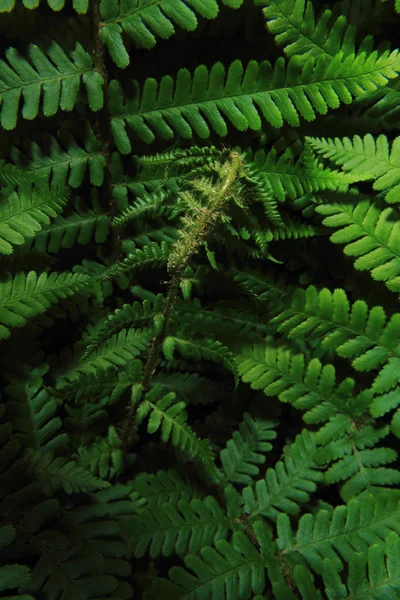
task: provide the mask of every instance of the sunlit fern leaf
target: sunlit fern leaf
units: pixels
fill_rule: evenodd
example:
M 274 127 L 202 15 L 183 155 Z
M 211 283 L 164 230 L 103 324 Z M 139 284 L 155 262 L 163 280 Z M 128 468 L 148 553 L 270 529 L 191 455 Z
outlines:
M 73 7 L 78 14 L 84 14 L 87 12 L 89 4 L 89 0 L 73 0 L 72 3 Z M 0 13 L 5 12 L 10 12 L 14 9 L 16 4 L 19 0 L 0 0 Z M 63 9 L 65 5 L 65 0 L 47 0 L 47 4 L 52 10 L 57 12 Z M 30 10 L 38 8 L 41 0 L 21 0 L 24 7 Z
M 333 56 L 341 52 L 347 55 L 355 52 L 355 42 L 357 30 L 354 26 L 348 25 L 346 17 L 342 15 L 335 19 L 332 14 L 332 10 L 328 8 L 323 11 L 317 21 L 312 0 L 255 0 L 255 5 L 263 7 L 263 14 L 266 19 L 266 25 L 270 33 L 275 36 L 275 40 L 278 45 L 283 46 L 287 56 L 301 55 L 305 60 L 310 56 L 328 55 Z
M 22 447 L 36 450 L 57 452 L 68 443 L 68 435 L 60 432 L 62 422 L 59 416 L 56 416 L 57 410 L 57 401 L 48 394 L 43 388 L 43 377 L 48 370 L 48 365 L 44 364 L 30 370 L 25 374 L 11 373 L 6 375 L 9 383 L 5 390 L 6 397 L 10 399 L 7 404 L 7 411 L 14 425 L 14 435 L 21 443 Z
M 42 98 L 44 116 L 52 116 L 60 109 L 71 112 L 77 102 L 81 81 L 86 85 L 89 106 L 96 111 L 102 108 L 104 99 L 103 92 L 104 77 L 95 70 L 91 57 L 79 43 L 69 57 L 56 42 L 51 42 L 44 53 L 39 46 L 32 44 L 28 47 L 28 56 L 29 60 L 20 55 L 16 49 L 10 47 L 5 53 L 6 61 L 0 60 L 0 123 L 3 128 L 9 130 L 14 129 L 17 123 L 20 103 L 22 107 L 22 118 L 32 120 L 36 118 L 39 111 L 40 99 Z
M 9 328 L 25 326 L 27 320 L 44 312 L 61 298 L 65 298 L 89 285 L 91 278 L 85 275 L 74 273 L 41 273 L 39 276 L 32 270 L 29 274 L 20 273 L 13 277 L 9 275 L 0 282 L 0 340 L 9 337 L 10 333 Z
M 82 142 L 78 141 L 70 132 L 62 131 L 58 134 L 57 138 L 53 136 L 44 136 L 40 144 L 31 140 L 24 145 L 23 150 L 13 147 L 10 152 L 10 158 L 15 165 L 24 169 L 29 175 L 33 174 L 39 178 L 45 178 L 51 182 L 52 186 L 63 186 L 67 184 L 74 188 L 79 188 L 84 180 L 87 169 L 89 168 L 90 180 L 94 186 L 101 186 L 104 178 L 105 158 L 101 153 L 101 145 L 92 128 L 86 123 L 83 129 Z
M 255 594 L 263 593 L 266 583 L 266 568 L 271 552 L 271 541 L 263 523 L 258 522 L 254 526 L 256 541 L 256 545 L 241 531 L 234 533 L 231 541 L 221 540 L 216 542 L 215 547 L 205 547 L 201 549 L 198 555 L 189 555 L 184 558 L 185 567 L 173 567 L 169 572 L 169 579 L 155 578 L 144 596 L 145 600 L 157 600 L 162 597 L 171 597 L 179 599 L 200 597 L 204 600 L 220 599 L 239 600 L 248 600 Z
M 155 3 L 150 0 L 121 0 L 117 2 L 113 0 L 102 0 L 100 6 L 102 25 L 100 31 L 100 38 L 107 47 L 113 60 L 118 67 L 123 68 L 127 67 L 130 61 L 128 52 L 124 43 L 122 35 L 124 33 L 132 39 L 138 47 L 151 48 L 157 43 L 157 37 L 168 40 L 175 32 L 174 24 L 185 30 L 190 31 L 196 29 L 198 22 L 196 14 L 207 19 L 214 19 L 219 13 L 219 4 L 224 4 L 232 8 L 238 8 L 244 0 L 188 0 L 184 2 L 180 0 L 159 0 Z
M 286 149 L 284 153 L 278 156 L 277 152 L 274 148 L 267 153 L 261 149 L 256 151 L 253 156 L 247 151 L 249 157 L 257 166 L 260 172 L 264 173 L 273 192 L 279 201 L 284 201 L 286 196 L 292 199 L 297 198 L 311 192 L 322 191 L 329 189 L 344 189 L 352 179 L 344 173 L 321 167 L 316 159 L 305 161 L 306 152 L 296 161 L 290 148 Z
M 200 489 L 198 491 L 193 483 L 184 481 L 179 473 L 172 468 L 167 471 L 158 471 L 154 474 L 150 474 L 142 472 L 137 475 L 131 484 L 131 489 L 135 492 L 139 493 L 141 498 L 145 499 L 148 507 L 153 508 L 161 506 L 167 503 L 175 507 L 180 500 L 188 502 L 194 497 L 201 497 L 202 493 Z
M 112 116 L 111 127 L 115 142 L 120 152 L 127 154 L 133 150 L 125 127 L 128 126 L 143 142 L 150 143 L 157 137 L 172 139 L 176 134 L 184 138 L 190 138 L 195 134 L 202 138 L 208 138 L 212 131 L 223 137 L 228 133 L 227 121 L 239 130 L 261 130 L 263 116 L 273 127 L 282 127 L 284 122 L 295 127 L 300 125 L 300 117 L 308 121 L 314 120 L 317 113 L 325 115 L 328 109 L 338 108 L 341 103 L 349 104 L 353 98 L 375 90 L 397 76 L 400 69 L 400 62 L 397 51 L 380 53 L 373 53 L 367 56 L 363 53 L 344 57 L 338 53 L 332 60 L 325 57 L 311 58 L 302 66 L 299 58 L 293 57 L 286 66 L 284 59 L 278 59 L 274 67 L 267 61 L 260 64 L 251 60 L 245 69 L 239 60 L 232 63 L 227 72 L 221 63 L 217 63 L 209 70 L 203 65 L 197 67 L 192 76 L 187 69 L 180 69 L 175 82 L 170 76 L 164 76 L 159 85 L 155 79 L 147 79 L 141 92 L 136 83 L 136 93 L 124 100 L 120 84 L 116 81 L 111 81 L 109 108 Z
M 257 417 L 253 417 L 250 413 L 246 412 L 243 416 L 243 420 L 240 424 L 238 430 L 234 432 L 231 439 L 227 442 L 226 447 L 220 453 L 220 458 L 223 472 L 221 475 L 224 483 L 229 481 L 233 483 L 244 484 L 250 484 L 253 478 L 259 475 L 259 469 L 258 465 L 264 465 L 266 458 L 265 454 L 273 449 L 270 441 L 275 439 L 277 434 L 273 429 L 279 423 L 276 421 L 267 420 Z
M 190 501 L 181 499 L 175 506 L 168 503 L 139 511 L 138 516 L 133 518 L 129 524 L 131 529 L 126 531 L 128 557 L 142 558 L 147 552 L 153 558 L 160 556 L 168 556 L 174 553 L 181 555 L 190 552 L 198 552 L 202 548 L 223 539 L 227 538 L 232 525 L 231 519 L 221 507 L 213 496 L 209 496 L 203 499 L 195 498 Z
M 275 521 L 281 512 L 292 515 L 297 515 L 300 510 L 299 505 L 308 502 L 311 493 L 316 491 L 317 483 L 323 481 L 323 474 L 318 468 L 315 460 L 316 448 L 315 435 L 304 429 L 296 438 L 282 461 L 278 461 L 275 467 L 267 470 L 265 479 L 260 479 L 243 490 L 244 509 L 249 519 L 253 520 L 262 515 Z
M 355 550 L 362 553 L 366 556 L 369 548 L 375 544 L 382 546 L 390 532 L 400 533 L 400 513 L 398 507 L 398 501 L 394 496 L 384 495 L 377 497 L 370 495 L 361 499 L 351 499 L 347 506 L 337 506 L 331 513 L 326 510 L 319 510 L 316 515 L 308 514 L 301 517 L 296 534 L 293 534 L 289 516 L 283 513 L 279 515 L 277 524 L 278 534 L 277 545 L 280 551 L 292 565 L 307 563 L 317 573 L 321 574 L 324 559 L 331 559 L 338 573 L 343 569 L 343 561 L 350 563 L 354 557 Z
M 43 186 L 39 187 L 27 184 L 21 186 L 7 196 L 0 200 L 0 254 L 13 254 L 13 245 L 22 245 L 27 240 L 33 238 L 36 234 L 62 211 L 68 199 L 68 194 L 66 190 L 57 189 L 51 190 Z
M 204 465 L 211 475 L 215 474 L 216 469 L 214 462 L 214 457 L 210 443 L 207 439 L 199 439 L 192 429 L 187 423 L 187 414 L 185 408 L 186 404 L 181 401 L 175 401 L 175 394 L 171 392 L 160 397 L 162 390 L 161 386 L 155 386 L 138 406 L 136 417 L 138 424 L 147 419 L 147 429 L 148 433 L 153 434 L 160 430 L 161 438 L 164 443 L 171 441 L 172 445 Z
M 335 243 L 345 244 L 344 250 L 345 254 L 356 258 L 354 265 L 357 270 L 369 270 L 374 280 L 384 281 L 389 289 L 395 292 L 400 292 L 400 224 L 393 209 L 389 207 L 385 208 L 382 202 L 361 196 L 356 192 L 344 196 L 328 198 L 324 197 L 324 203 L 316 207 L 316 212 L 324 216 L 323 225 L 330 227 L 341 228 L 330 236 L 330 240 Z
M 400 357 L 400 343 L 398 335 L 400 324 L 400 313 L 395 313 L 388 321 L 382 306 L 374 306 L 370 311 L 365 301 L 357 300 L 351 305 L 344 290 L 337 288 L 332 292 L 326 288 L 319 291 L 313 285 L 305 289 L 298 288 L 287 303 L 287 308 L 279 312 L 271 321 L 276 330 L 287 335 L 290 340 L 298 337 L 310 340 L 319 340 L 322 348 L 326 350 L 334 350 L 341 357 L 351 359 L 355 369 L 362 371 L 366 371 L 378 368 L 393 356 Z
M 382 134 L 375 139 L 371 134 L 367 134 L 362 138 L 356 134 L 352 140 L 346 137 L 342 139 L 336 138 L 332 139 L 307 137 L 306 140 L 313 151 L 335 163 L 352 176 L 354 181 L 374 180 L 373 189 L 386 191 L 385 200 L 390 203 L 400 203 L 400 137 L 395 138 L 390 149 L 387 137 Z

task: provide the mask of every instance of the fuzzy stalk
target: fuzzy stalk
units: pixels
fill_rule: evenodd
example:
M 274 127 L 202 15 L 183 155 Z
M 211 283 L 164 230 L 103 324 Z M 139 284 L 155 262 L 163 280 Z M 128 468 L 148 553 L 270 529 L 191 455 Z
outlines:
M 157 368 L 157 363 L 168 329 L 169 324 L 179 292 L 180 283 L 185 269 L 202 244 L 208 240 L 216 224 L 226 211 L 226 206 L 230 198 L 231 191 L 242 167 L 241 157 L 238 153 L 232 152 L 228 160 L 222 167 L 220 174 L 222 181 L 213 191 L 208 204 L 197 216 L 184 219 L 184 226 L 180 230 L 180 236 L 174 245 L 168 263 L 168 271 L 171 277 L 169 282 L 162 315 L 163 326 L 151 341 L 144 369 L 143 380 L 140 386 L 141 392 L 135 403 L 131 403 L 128 409 L 128 414 L 122 427 L 122 440 L 124 451 L 128 449 L 134 427 L 137 402 L 150 390 L 150 385 Z

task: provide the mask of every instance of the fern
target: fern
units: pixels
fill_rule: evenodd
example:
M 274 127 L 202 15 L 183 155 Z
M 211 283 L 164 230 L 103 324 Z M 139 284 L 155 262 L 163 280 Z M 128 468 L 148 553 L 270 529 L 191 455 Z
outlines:
M 117 4 L 108 0 L 102 0 L 101 8 L 102 27 L 100 31 L 100 38 L 107 46 L 111 56 L 118 67 L 125 68 L 130 64 L 129 55 L 122 39 L 122 32 L 128 34 L 139 47 L 152 48 L 156 43 L 156 36 L 165 39 L 170 37 L 175 33 L 174 24 L 185 30 L 191 31 L 197 27 L 196 13 L 207 19 L 214 19 L 218 13 L 218 5 L 221 0 L 189 0 L 186 4 L 180 0 L 158 0 L 155 5 L 148 0 L 135 0 L 132 4 L 128 4 L 122 0 Z M 223 4 L 237 9 L 241 4 L 243 0 L 222 0 Z
M 0 61 L 0 123 L 4 129 L 14 129 L 17 123 L 19 103 L 21 96 L 23 100 L 22 115 L 24 119 L 33 120 L 38 114 L 40 97 L 43 93 L 43 112 L 45 116 L 50 116 L 55 114 L 59 108 L 68 111 L 72 110 L 77 101 L 81 81 L 85 84 L 88 96 L 89 106 L 96 111 L 101 109 L 103 105 L 103 86 L 104 80 L 101 74 L 94 70 L 92 59 L 79 43 L 69 58 L 58 44 L 53 41 L 44 53 L 39 46 L 31 44 L 28 49 L 29 61 L 21 57 L 15 49 L 9 48 L 6 53 L 7 62 Z
M 87 12 L 89 3 L 88 0 L 73 0 L 73 6 L 75 10 L 78 14 L 84 14 Z M 1 0 L 0 5 L 0 12 L 10 12 L 15 8 L 16 0 Z M 48 5 L 51 9 L 55 11 L 59 11 L 63 8 L 65 4 L 65 0 L 47 0 Z M 30 10 L 38 8 L 39 4 L 39 0 L 23 0 L 23 6 Z
M 200 492 L 195 490 L 193 486 L 184 481 L 180 476 L 177 471 L 171 469 L 167 471 L 159 471 L 155 474 L 151 474 L 141 473 L 136 476 L 131 485 L 132 490 L 140 495 L 146 502 L 148 507 L 152 509 L 167 504 L 175 507 L 181 499 L 188 502 L 194 497 L 196 498 L 200 496 Z
M 28 319 L 44 312 L 60 298 L 64 298 L 83 288 L 89 284 L 90 278 L 84 275 L 78 274 L 63 273 L 59 274 L 53 272 L 49 275 L 43 273 L 38 277 L 34 271 L 27 274 L 20 273 L 13 278 L 9 276 L 0 283 L 0 340 L 10 336 L 9 327 L 21 327 L 25 325 Z
M 345 244 L 344 254 L 357 257 L 354 265 L 357 270 L 369 270 L 374 280 L 383 281 L 389 289 L 395 292 L 400 292 L 400 255 L 398 226 L 393 209 L 388 207 L 384 208 L 379 201 L 373 202 L 366 197 L 360 197 L 355 194 L 349 194 L 339 202 L 327 203 L 317 207 L 315 211 L 324 216 L 323 225 L 330 227 L 340 227 L 340 229 L 330 236 L 331 242 Z
M 391 53 L 385 52 L 378 56 L 373 54 L 367 59 L 361 54 L 356 57 L 352 54 L 344 60 L 340 54 L 328 62 L 325 58 L 311 59 L 301 68 L 295 58 L 290 59 L 286 69 L 284 62 L 279 59 L 274 68 L 267 62 L 259 64 L 252 60 L 245 69 L 240 61 L 233 62 L 226 73 L 221 63 L 216 63 L 209 72 L 205 66 L 198 67 L 192 77 L 186 69 L 179 71 L 175 85 L 172 79 L 167 76 L 162 79 L 159 86 L 155 80 L 149 79 L 145 82 L 139 103 L 139 89 L 137 96 L 124 102 L 122 91 L 118 83 L 114 81 L 110 89 L 110 109 L 113 116 L 111 126 L 115 142 L 120 152 L 127 155 L 132 149 L 126 130 L 126 124 L 144 142 L 151 143 L 157 135 L 165 139 L 172 139 L 176 133 L 185 138 L 191 137 L 194 133 L 202 138 L 209 138 L 211 130 L 224 137 L 228 131 L 226 117 L 238 130 L 260 130 L 262 123 L 260 114 L 274 127 L 281 127 L 285 121 L 294 127 L 300 124 L 300 116 L 307 121 L 316 119 L 316 113 L 325 114 L 328 108 L 336 108 L 342 103 L 350 103 L 352 98 L 374 90 L 395 76 L 400 68 L 397 51 Z M 291 87 L 291 80 L 299 72 L 296 86 Z M 220 90 L 219 80 L 227 81 Z
M 363 139 L 359 136 L 355 136 L 353 140 L 346 138 L 342 140 L 337 138 L 333 140 L 322 138 L 308 138 L 307 142 L 314 151 L 335 163 L 351 174 L 355 181 L 374 180 L 373 186 L 375 190 L 388 190 L 385 197 L 386 201 L 390 203 L 400 202 L 400 179 L 399 146 L 400 138 L 395 138 L 390 153 L 388 141 L 386 135 L 380 135 L 376 140 L 368 133 Z

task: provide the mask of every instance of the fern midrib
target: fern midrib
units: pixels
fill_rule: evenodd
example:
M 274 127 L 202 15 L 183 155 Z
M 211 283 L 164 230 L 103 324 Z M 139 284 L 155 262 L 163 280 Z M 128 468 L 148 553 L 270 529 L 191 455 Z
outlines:
M 144 6 L 140 7 L 141 6 L 131 8 L 128 12 L 124 13 L 125 14 L 120 13 L 120 17 L 107 19 L 103 21 L 100 21 L 100 28 L 102 28 L 109 24 L 114 23 L 120 24 L 124 20 L 129 18 L 142 12 L 147 12 L 145 11 L 154 6 L 161 6 L 166 0 L 147 0 L 147 2 Z M 148 26 L 145 22 L 144 25 L 147 29 Z M 166 16 L 167 20 L 170 17 Z M 134 4 L 135 0 L 131 3 Z
M 119 113 L 111 115 L 111 119 L 116 118 L 125 119 L 131 116 L 143 116 L 157 114 L 167 112 L 172 109 L 183 109 L 195 105 L 201 107 L 201 105 L 207 105 L 226 100 L 235 100 L 235 98 L 250 97 L 254 103 L 254 96 L 266 94 L 278 94 L 293 90 L 300 89 L 304 94 L 309 86 L 318 86 L 324 83 L 328 83 L 334 88 L 335 82 L 344 82 L 354 80 L 357 82 L 361 78 L 377 72 L 381 72 L 382 68 L 377 68 L 347 77 L 337 77 L 333 79 L 323 79 L 316 81 L 312 81 L 307 84 L 294 84 L 284 87 L 265 90 L 259 90 L 252 92 L 244 92 L 232 95 L 221 95 L 211 99 L 188 102 L 180 104 L 171 103 L 168 107 L 154 109 L 145 111 L 139 110 L 132 113 Z M 390 64 L 385 64 L 385 69 L 392 68 L 392 64 L 399 68 L 399 58 Z M 359 95 L 363 97 L 369 92 L 365 91 Z M 314 111 L 314 107 L 309 99 L 309 101 Z M 270 78 L 273 79 L 273 73 Z
M 48 82 L 57 81 L 61 81 L 66 80 L 72 78 L 80 77 L 85 74 L 94 72 L 94 68 L 90 68 L 83 70 L 76 68 L 76 71 L 67 73 L 59 73 L 59 75 L 54 75 L 50 77 L 41 78 L 37 72 L 38 77 L 37 79 L 33 79 L 29 81 L 23 81 L 20 85 L 16 85 L 12 87 L 0 88 L 0 100 L 2 95 L 16 90 L 22 90 L 26 87 L 34 85 L 38 85 L 42 86 Z
M 55 165 L 60 165 L 66 163 L 70 166 L 72 161 L 89 161 L 90 158 L 96 156 L 100 156 L 101 152 L 97 151 L 89 152 L 82 148 L 76 146 L 76 149 L 81 153 L 77 156 L 73 156 L 63 151 L 63 155 L 67 154 L 68 158 L 63 158 L 59 160 L 55 160 L 50 156 L 44 157 L 43 161 L 48 161 L 48 164 L 43 164 L 42 161 L 42 166 L 38 166 L 38 164 L 36 161 L 36 157 L 30 160 L 26 167 L 24 167 L 26 171 L 30 172 L 33 171 L 36 173 L 43 171 L 48 172 L 53 169 Z

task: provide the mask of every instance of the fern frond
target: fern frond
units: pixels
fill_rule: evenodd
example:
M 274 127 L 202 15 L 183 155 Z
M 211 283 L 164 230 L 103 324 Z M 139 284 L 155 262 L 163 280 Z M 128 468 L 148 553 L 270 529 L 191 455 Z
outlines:
M 11 589 L 17 589 L 27 584 L 30 580 L 31 574 L 28 566 L 17 564 L 10 565 L 4 565 L 0 567 L 0 591 L 3 592 L 7 591 L 9 600 L 35 600 L 32 596 L 24 594 L 25 595 L 16 594 L 12 593 L 12 596 L 9 595 Z M 15 540 L 16 536 L 16 531 L 14 527 L 8 524 L 0 527 L 0 550 L 3 556 L 4 549 L 9 547 Z
M 12 162 L 19 167 L 23 168 L 29 175 L 33 174 L 40 179 L 44 178 L 51 182 L 52 186 L 63 187 L 67 184 L 74 188 L 80 187 L 89 166 L 90 180 L 94 186 L 101 186 L 104 180 L 105 158 L 101 153 L 101 144 L 89 124 L 85 123 L 82 133 L 82 143 L 69 132 L 61 131 L 57 137 L 51 136 L 43 137 L 41 145 L 32 141 L 27 143 L 24 148 L 24 152 L 15 147 L 11 150 L 10 155 Z
M 284 47 L 285 54 L 289 57 L 299 55 L 305 60 L 311 56 L 316 57 L 320 55 L 334 56 L 340 52 L 346 55 L 354 53 L 355 49 L 356 28 L 352 25 L 348 25 L 346 17 L 342 15 L 334 19 L 331 9 L 325 9 L 316 22 L 314 8 L 311 0 L 255 0 L 255 4 L 262 7 L 268 31 L 274 36 L 277 44 Z
M 84 14 L 87 12 L 89 4 L 89 0 L 73 0 L 72 3 L 73 7 L 78 14 Z M 17 0 L 0 0 L 0 13 L 11 12 L 15 7 Z M 52 10 L 57 12 L 64 8 L 65 4 L 65 0 L 47 0 L 47 4 Z M 25 8 L 32 10 L 39 7 L 40 0 L 22 0 L 22 3 Z
M 175 84 L 170 76 L 162 77 L 160 85 L 153 79 L 147 79 L 141 93 L 138 87 L 135 97 L 124 100 L 120 85 L 115 81 L 110 83 L 110 111 L 112 115 L 111 127 L 115 142 L 120 152 L 126 154 L 131 152 L 131 144 L 126 131 L 126 125 L 145 143 L 151 143 L 157 135 L 165 139 L 172 139 L 176 133 L 184 138 L 191 138 L 194 134 L 202 138 L 209 138 L 211 130 L 222 136 L 227 135 L 227 119 L 237 130 L 260 130 L 262 125 L 261 115 L 274 127 L 281 127 L 285 121 L 294 127 L 300 125 L 300 116 L 307 121 L 315 120 L 317 113 L 326 114 L 328 107 L 334 109 L 342 103 L 349 104 L 354 98 L 376 89 L 396 77 L 400 69 L 400 62 L 397 51 L 386 51 L 379 56 L 375 53 L 369 54 L 349 55 L 344 59 L 340 53 L 330 60 L 324 57 L 310 58 L 302 67 L 294 56 L 285 67 L 284 59 L 279 59 L 273 68 L 269 62 L 250 61 L 245 69 L 240 61 L 233 62 L 226 73 L 222 63 L 217 63 L 209 70 L 203 65 L 198 67 L 192 76 L 186 69 L 179 70 Z
M 3 160 L 0 160 L 0 184 L 15 186 L 34 182 L 40 179 L 40 174 L 36 174 L 31 172 L 28 172 L 21 168 L 19 168 L 14 165 Z
M 268 468 L 265 479 L 258 480 L 255 484 L 247 487 L 243 491 L 244 509 L 249 519 L 254 519 L 261 515 L 276 520 L 281 512 L 292 515 L 297 515 L 300 509 L 299 504 L 308 502 L 311 493 L 316 490 L 316 484 L 323 480 L 323 474 L 318 468 L 316 462 L 316 446 L 315 435 L 304 429 L 290 446 L 287 454 L 282 461 L 278 461 L 274 469 Z
M 324 559 L 331 559 L 338 573 L 343 569 L 343 561 L 351 563 L 354 557 L 355 550 L 366 556 L 370 547 L 376 544 L 382 547 L 386 539 L 391 532 L 399 532 L 400 526 L 398 500 L 390 495 L 383 495 L 376 497 L 369 495 L 360 500 L 354 498 L 345 506 L 337 506 L 331 513 L 323 509 L 318 511 L 316 515 L 306 514 L 300 518 L 296 537 L 293 536 L 289 516 L 283 513 L 279 515 L 277 524 L 278 532 L 277 546 L 282 554 L 293 565 L 307 563 L 315 573 L 321 573 Z
M 224 386 L 219 382 L 213 381 L 205 377 L 201 377 L 198 373 L 186 373 L 159 371 L 155 375 L 153 381 L 161 385 L 167 391 L 173 391 L 186 402 L 192 405 L 199 405 L 215 403 L 222 398 Z
M 7 412 L 10 416 L 14 426 L 14 435 L 21 443 L 22 447 L 45 452 L 49 451 L 56 452 L 65 446 L 68 441 L 68 435 L 60 432 L 62 422 L 59 416 L 56 416 L 57 410 L 57 401 L 49 396 L 43 388 L 43 377 L 48 370 L 48 365 L 41 365 L 24 374 L 12 373 L 8 374 L 9 385 L 5 389 L 6 396 L 10 399 L 7 404 Z
M 27 274 L 19 273 L 14 278 L 10 275 L 0 283 L 0 339 L 8 338 L 10 334 L 9 327 L 21 327 L 25 325 L 28 319 L 43 313 L 53 304 L 61 298 L 65 298 L 90 284 L 91 278 L 85 275 L 74 273 L 49 273 L 41 273 L 39 277 L 32 271 Z
M 306 151 L 295 161 L 292 150 L 288 148 L 278 157 L 277 150 L 273 148 L 266 154 L 262 148 L 258 150 L 253 154 L 247 151 L 248 159 L 256 165 L 261 173 L 265 174 L 273 192 L 279 201 L 284 201 L 286 196 L 295 199 L 309 193 L 328 190 L 345 190 L 353 179 L 346 174 L 339 171 L 334 171 L 322 167 L 315 157 L 311 160 Z
M 211 600 L 215 598 L 238 598 L 248 599 L 264 591 L 266 583 L 266 567 L 272 554 L 270 536 L 265 530 L 265 525 L 259 522 L 254 525 L 256 545 L 242 532 L 235 532 L 230 542 L 223 540 L 217 541 L 214 547 L 205 547 L 201 549 L 198 555 L 189 555 L 184 558 L 185 567 L 173 567 L 169 572 L 169 580 L 159 578 L 155 579 L 145 594 L 145 600 L 157 600 L 162 597 L 173 597 L 179 599 L 200 597 L 205 600 Z
M 190 339 L 186 337 L 187 333 L 187 329 L 182 329 L 182 335 L 176 336 L 169 336 L 164 340 L 163 347 L 163 351 L 166 359 L 170 361 L 174 361 L 174 353 L 176 349 L 183 357 L 198 361 L 206 360 L 220 363 L 232 373 L 235 379 L 237 385 L 237 368 L 232 354 L 227 347 L 222 344 L 217 340 L 208 339 Z
M 157 266 L 167 263 L 171 250 L 171 245 L 164 241 L 159 244 L 155 242 L 153 242 L 147 245 L 142 249 L 137 248 L 124 259 L 118 263 L 111 266 L 101 277 L 104 280 L 108 280 L 119 276 L 134 269 L 144 268 L 150 266 Z
M 306 289 L 298 288 L 294 293 L 292 301 L 288 303 L 288 308 L 282 311 L 271 320 L 271 324 L 279 331 L 287 335 L 290 340 L 299 337 L 310 340 L 319 340 L 321 347 L 325 350 L 333 350 L 340 356 L 351 360 L 354 368 L 361 371 L 366 371 L 378 368 L 392 357 L 400 357 L 400 345 L 398 334 L 400 323 L 400 313 L 396 313 L 387 321 L 385 313 L 382 307 L 376 306 L 369 310 L 367 304 L 361 300 L 357 300 L 351 306 L 346 294 L 341 288 L 335 289 L 333 293 L 325 288 L 319 292 L 314 286 L 310 286 Z
M 126 455 L 124 458 L 122 447 L 122 442 L 119 437 L 114 426 L 110 425 L 106 437 L 97 436 L 94 442 L 88 446 L 83 446 L 79 447 L 77 452 L 72 457 L 82 469 L 94 477 L 109 481 L 123 473 L 125 466 L 130 466 L 134 460 L 134 455 Z
M 255 270 L 249 267 L 245 270 L 241 270 L 236 268 L 231 268 L 228 273 L 239 287 L 245 294 L 257 299 L 267 301 L 271 301 L 274 299 L 281 299 L 287 294 L 291 292 L 292 288 L 288 281 L 288 275 L 285 273 L 277 273 L 272 270 L 263 272 Z
M 201 493 L 190 481 L 190 485 L 182 479 L 180 475 L 172 468 L 167 471 L 159 471 L 155 474 L 139 473 L 132 482 L 131 487 L 133 492 L 139 493 L 140 497 L 146 500 L 147 506 L 152 509 L 163 505 L 167 503 L 172 506 L 176 506 L 181 501 L 189 502 L 194 498 L 201 497 Z
M 35 237 L 31 247 L 41 252 L 57 253 L 61 248 L 70 248 L 75 244 L 80 244 L 84 245 L 89 243 L 93 240 L 97 243 L 101 243 L 105 241 L 109 230 L 110 220 L 108 216 L 103 214 L 98 214 L 93 210 L 79 205 L 75 205 L 75 210 L 69 216 L 65 217 L 60 216 L 52 223 L 48 226 L 43 228 Z
M 181 555 L 191 552 L 197 552 L 206 546 L 227 538 L 232 525 L 232 520 L 219 505 L 216 499 L 212 495 L 202 499 L 194 498 L 190 502 L 182 499 L 175 505 L 165 504 L 140 511 L 137 517 L 133 517 L 130 523 L 131 529 L 126 532 L 128 557 L 141 558 L 148 552 L 151 557 L 168 556 L 174 553 Z
M 82 81 L 86 87 L 89 105 L 94 111 L 101 110 L 104 101 L 103 88 L 104 80 L 102 75 L 94 69 L 92 58 L 78 43 L 75 50 L 68 56 L 56 42 L 52 41 L 44 53 L 38 45 L 30 44 L 28 48 L 28 60 L 20 55 L 16 49 L 10 47 L 5 54 L 7 62 L 0 60 L 0 122 L 2 127 L 7 130 L 15 129 L 17 122 L 20 103 L 23 98 L 22 117 L 28 120 L 32 120 L 36 118 L 39 112 L 39 104 L 42 96 L 44 117 L 55 115 L 59 108 L 66 111 L 72 111 L 77 101 Z
M 170 194 L 164 190 L 160 190 L 151 194 L 142 195 L 142 197 L 136 198 L 136 201 L 134 205 L 129 207 L 124 211 L 113 219 L 112 224 L 113 226 L 120 227 L 128 224 L 129 223 L 151 211 L 157 210 Z
M 183 29 L 189 31 L 196 29 L 198 23 L 196 13 L 205 19 L 215 19 L 219 11 L 219 4 L 222 3 L 233 8 L 239 8 L 244 0 L 189 0 L 185 3 L 181 0 L 158 0 L 156 5 L 150 0 L 138 0 L 128 3 L 123 0 L 117 2 L 110 0 L 103 0 L 100 5 L 102 24 L 100 31 L 100 37 L 103 43 L 106 44 L 113 60 L 118 67 L 123 68 L 127 67 L 130 61 L 128 53 L 122 38 L 123 33 L 127 34 L 140 48 L 153 48 L 156 43 L 156 36 L 166 40 L 175 33 L 174 24 Z
M 354 265 L 357 270 L 369 270 L 374 280 L 383 281 L 389 289 L 395 292 L 400 292 L 400 224 L 396 217 L 396 212 L 390 207 L 385 208 L 379 200 L 373 202 L 370 198 L 350 193 L 345 197 L 333 198 L 333 202 L 327 202 L 316 207 L 316 212 L 324 216 L 323 225 L 330 227 L 339 227 L 341 228 L 329 237 L 333 243 L 345 244 L 344 253 L 349 256 L 356 257 Z
M 208 439 L 199 439 L 193 431 L 191 427 L 186 423 L 187 417 L 184 402 L 175 402 L 175 394 L 171 392 L 157 399 L 160 393 L 160 386 L 155 386 L 148 394 L 138 407 L 136 415 L 138 425 L 148 416 L 147 430 L 151 435 L 161 429 L 161 439 L 165 443 L 171 440 L 172 445 L 178 448 L 183 452 L 194 458 L 203 464 L 211 474 L 215 473 L 214 456 Z
M 243 420 L 239 426 L 239 430 L 234 432 L 231 439 L 227 442 L 226 447 L 220 453 L 220 457 L 223 473 L 222 478 L 224 483 L 229 482 L 243 484 L 250 484 L 253 478 L 259 474 L 259 469 L 258 465 L 264 464 L 266 459 L 265 453 L 269 452 L 272 448 L 270 441 L 276 438 L 276 432 L 272 430 L 276 426 L 278 422 L 255 417 L 246 411 L 243 416 Z
M 400 137 L 395 138 L 390 151 L 387 137 L 382 134 L 375 140 L 371 133 L 362 138 L 357 135 L 351 141 L 348 137 L 342 139 L 337 138 L 331 139 L 306 137 L 307 142 L 314 151 L 338 165 L 352 176 L 354 181 L 374 180 L 373 189 L 378 190 L 386 190 L 385 200 L 390 203 L 400 203 Z
M 68 195 L 66 190 L 49 190 L 48 188 L 29 185 L 21 186 L 0 202 L 0 254 L 12 254 L 13 250 L 13 245 L 21 245 L 28 239 L 33 237 L 46 225 L 50 223 L 50 219 L 55 217 L 61 213 L 68 199 Z

